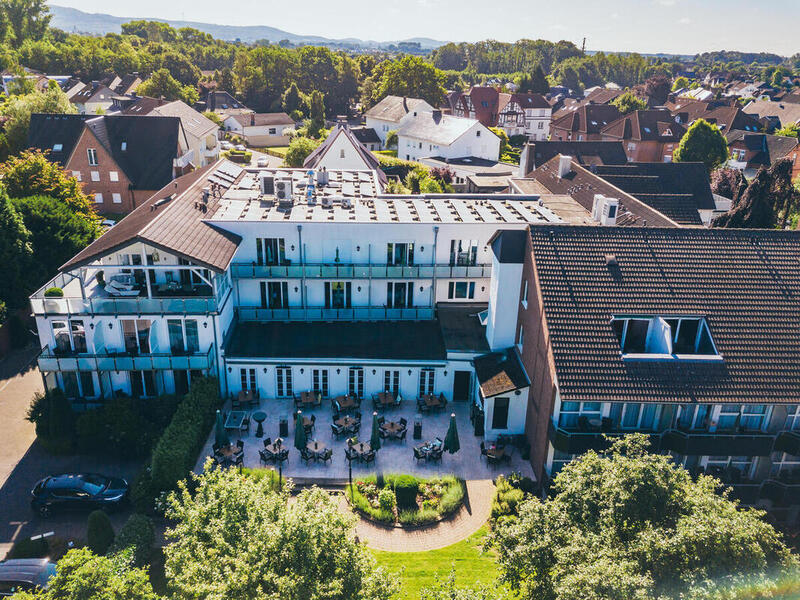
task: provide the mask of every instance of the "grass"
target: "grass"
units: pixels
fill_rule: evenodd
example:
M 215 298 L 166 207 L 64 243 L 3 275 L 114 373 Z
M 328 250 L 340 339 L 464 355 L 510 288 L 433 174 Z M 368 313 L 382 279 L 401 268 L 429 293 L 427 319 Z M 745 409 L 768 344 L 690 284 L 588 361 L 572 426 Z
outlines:
M 434 585 L 436 577 L 446 578 L 451 570 L 455 569 L 457 586 L 472 586 L 476 584 L 492 585 L 498 576 L 498 569 L 492 554 L 481 554 L 481 547 L 488 532 L 488 527 L 484 526 L 466 540 L 438 550 L 410 553 L 373 551 L 379 565 L 386 568 L 389 572 L 398 573 L 402 590 L 397 597 L 401 600 L 418 600 L 420 589 Z

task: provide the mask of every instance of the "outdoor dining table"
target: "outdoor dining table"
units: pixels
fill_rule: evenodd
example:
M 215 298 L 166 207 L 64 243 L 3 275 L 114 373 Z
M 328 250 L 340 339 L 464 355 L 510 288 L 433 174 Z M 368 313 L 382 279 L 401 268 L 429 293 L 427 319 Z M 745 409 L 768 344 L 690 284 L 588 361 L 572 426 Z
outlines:
M 434 408 L 439 407 L 443 405 L 439 396 L 432 394 L 424 394 L 421 398 L 427 408 Z
M 254 398 L 254 394 L 252 390 L 243 390 L 238 392 L 238 398 L 239 402 L 244 403 L 251 403 Z
M 344 416 L 339 418 L 334 421 L 335 425 L 336 425 L 344 429 L 350 429 L 355 425 L 357 421 L 352 417 L 348 416 Z
M 216 452 L 221 456 L 228 462 L 232 462 L 235 456 L 239 450 L 237 446 L 233 444 L 229 444 L 222 447 Z
M 392 437 L 394 437 L 398 434 L 403 430 L 403 426 L 400 422 L 386 421 L 380 426 L 384 431 Z
M 335 401 L 338 405 L 341 410 L 353 408 L 356 406 L 356 397 L 352 395 L 340 395 L 335 398 Z
M 315 457 L 313 458 L 318 458 L 326 449 L 325 445 L 315 440 L 308 442 L 306 447 L 309 452 Z
M 377 394 L 377 397 L 380 405 L 385 406 L 389 406 L 394 404 L 396 400 L 396 395 L 392 392 L 381 392 Z
M 499 460 L 503 458 L 505 454 L 505 446 L 490 446 L 487 450 L 487 456 L 495 460 Z
M 267 416 L 265 412 L 261 411 L 256 411 L 258 412 L 253 413 L 252 417 L 258 424 L 255 436 L 259 438 L 263 437 L 263 423 Z
M 308 392 L 301 392 L 300 396 L 300 400 L 301 404 L 308 406 L 312 406 L 319 403 L 319 397 L 317 392 L 310 391 Z
M 234 410 L 229 414 L 224 425 L 225 429 L 232 429 L 239 430 L 242 426 L 247 415 L 247 411 Z
M 359 457 L 361 457 L 371 451 L 371 447 L 369 442 L 361 442 L 352 445 L 351 448 Z
M 283 444 L 283 440 L 281 438 L 277 438 L 273 443 L 265 446 L 265 448 L 270 454 L 276 455 L 284 448 Z

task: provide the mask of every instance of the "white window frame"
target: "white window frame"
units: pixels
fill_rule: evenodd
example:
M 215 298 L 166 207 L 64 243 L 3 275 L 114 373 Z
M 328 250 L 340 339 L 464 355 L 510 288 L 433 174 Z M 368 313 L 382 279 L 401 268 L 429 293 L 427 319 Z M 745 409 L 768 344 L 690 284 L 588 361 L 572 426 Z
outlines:
M 118 171 L 109 171 L 109 178 L 111 182 L 118 182 L 119 178 Z
M 83 181 L 82 180 L 82 176 L 81 171 L 72 171 L 72 174 L 75 179 L 79 182 Z
M 281 398 L 290 398 L 294 396 L 292 374 L 292 368 L 284 366 L 282 367 L 276 367 L 275 371 L 276 373 L 276 397 Z
M 94 202 L 98 204 L 104 203 L 103 202 L 103 194 L 98 192 L 94 194 Z
M 436 370 L 433 368 L 421 368 L 419 372 L 419 383 L 418 387 L 419 395 L 421 396 L 425 394 L 435 394 L 435 382 Z
M 100 175 L 99 171 L 91 171 L 90 173 L 90 177 L 92 182 L 99 182 L 100 180 Z
M 87 148 L 87 154 L 88 164 L 91 166 L 98 166 L 97 150 L 94 148 Z
M 112 202 L 116 204 L 121 204 L 122 202 L 121 194 L 119 193 L 116 192 L 112 193 Z

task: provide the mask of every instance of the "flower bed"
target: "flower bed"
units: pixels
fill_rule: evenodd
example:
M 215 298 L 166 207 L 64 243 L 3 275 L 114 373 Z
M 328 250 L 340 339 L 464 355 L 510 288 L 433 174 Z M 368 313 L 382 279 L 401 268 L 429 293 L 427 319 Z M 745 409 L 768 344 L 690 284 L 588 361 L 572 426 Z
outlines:
M 464 481 L 452 475 L 423 479 L 408 475 L 389 475 L 380 476 L 373 475 L 360 478 L 353 483 L 352 488 L 348 485 L 346 491 L 346 496 L 355 510 L 366 517 L 387 524 L 398 523 L 402 526 L 419 526 L 435 522 L 456 512 L 463 504 L 465 489 Z

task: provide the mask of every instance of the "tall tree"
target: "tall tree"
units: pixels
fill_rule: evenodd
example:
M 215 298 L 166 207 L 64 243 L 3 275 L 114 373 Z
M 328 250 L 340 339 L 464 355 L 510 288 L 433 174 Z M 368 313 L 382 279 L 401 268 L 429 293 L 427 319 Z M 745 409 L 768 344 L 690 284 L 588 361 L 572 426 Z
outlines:
M 147 96 L 160 97 L 170 101 L 177 100 L 182 100 L 190 105 L 194 104 L 198 99 L 198 92 L 193 86 L 183 85 L 173 77 L 168 69 L 164 68 L 160 68 L 152 73 L 150 77 L 139 86 L 137 90 L 138 94 Z
M 683 137 L 674 153 L 674 161 L 679 162 L 703 162 L 710 172 L 727 161 L 729 154 L 726 140 L 718 128 L 704 119 L 697 119 L 689 128 L 687 132 Z
M 0 301 L 9 307 L 14 308 L 22 306 L 25 302 L 27 286 L 26 281 L 26 273 L 31 261 L 33 250 L 30 241 L 30 233 L 25 226 L 22 218 L 14 207 L 4 188 L 0 186 L 0 280 L 2 284 L 0 288 Z
M 611 102 L 613 106 L 617 107 L 621 114 L 625 115 L 638 110 L 643 110 L 647 108 L 647 103 L 633 94 L 632 92 L 626 91 Z
M 386 600 L 397 590 L 393 580 L 378 568 L 370 552 L 354 539 L 354 517 L 342 513 L 328 494 L 320 489 L 305 489 L 289 504 L 287 491 L 274 492 L 270 478 L 242 475 L 235 470 L 207 469 L 200 476 L 192 475 L 191 492 L 186 482 L 182 482 L 178 492 L 170 496 L 168 515 L 175 526 L 167 531 L 166 571 L 175 600 L 208 600 L 223 598 L 242 600 L 277 598 L 288 600 L 328 599 L 347 600 Z
M 314 90 L 309 97 L 309 114 L 310 120 L 308 129 L 310 137 L 319 137 L 320 133 L 325 127 L 325 107 L 323 94 L 319 90 Z
M 649 78 L 645 81 L 645 94 L 648 99 L 648 105 L 652 107 L 655 106 L 661 106 L 666 103 L 671 90 L 670 79 L 664 75 L 656 75 Z
M 789 218 L 797 209 L 800 202 L 800 193 L 793 183 L 791 177 L 792 177 L 793 165 L 792 160 L 788 158 L 782 158 L 771 166 L 768 173 L 771 179 L 771 193 L 773 200 L 773 208 L 775 213 L 779 220 L 778 225 L 781 229 L 785 228 L 787 222 Z
M 25 40 L 39 40 L 46 34 L 51 18 L 48 7 L 45 0 L 0 0 L 0 18 L 5 28 L 5 33 L 14 47 L 20 47 Z
M 28 94 L 12 96 L 0 106 L 0 113 L 8 118 L 5 128 L 5 134 L 7 145 L 6 153 L 15 153 L 27 147 L 28 136 L 31 114 L 36 113 L 48 113 L 57 114 L 77 112 L 74 105 L 70 103 L 63 91 L 56 84 L 41 92 L 35 91 Z
M 282 96 L 281 101 L 282 108 L 286 113 L 291 115 L 297 111 L 302 112 L 301 107 L 303 103 L 303 97 L 296 83 L 294 81 L 285 91 Z
M 800 592 L 800 583 L 795 579 L 799 561 L 784 544 L 780 534 L 764 520 L 764 512 L 744 508 L 715 489 L 721 484 L 710 476 L 700 476 L 695 482 L 686 471 L 666 456 L 647 453 L 647 437 L 638 434 L 616 441 L 605 456 L 590 451 L 565 466 L 554 479 L 549 498 L 543 502 L 534 497 L 519 504 L 519 519 L 499 522 L 493 536 L 503 581 L 510 583 L 523 598 L 541 600 L 662 600 L 684 598 L 734 598 L 730 592 L 750 583 L 751 598 L 775 591 L 775 579 L 786 585 L 787 597 Z
M 737 204 L 741 196 L 749 185 L 741 170 L 730 168 L 719 168 L 712 172 L 711 181 L 711 188 L 713 193 L 732 200 L 733 205 Z
M 443 100 L 445 92 L 443 84 L 443 73 L 420 57 L 416 56 L 406 56 L 399 60 L 391 62 L 385 69 L 379 85 L 379 94 L 381 98 L 390 95 L 404 96 L 425 99 L 432 107 L 438 107 Z

